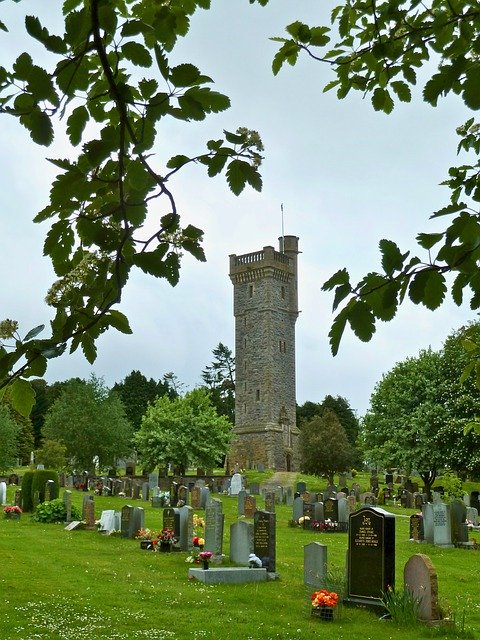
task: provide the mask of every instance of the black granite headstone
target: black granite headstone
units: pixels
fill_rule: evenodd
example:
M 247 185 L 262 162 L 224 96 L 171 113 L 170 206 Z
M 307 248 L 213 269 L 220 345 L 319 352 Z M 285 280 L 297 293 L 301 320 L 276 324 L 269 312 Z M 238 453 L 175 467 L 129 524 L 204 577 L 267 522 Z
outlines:
M 383 606 L 381 600 L 383 594 L 390 588 L 394 588 L 395 576 L 395 516 L 381 509 L 373 507 L 364 507 L 349 515 L 349 536 L 348 559 L 347 593 L 346 604 L 365 606 Z
M 268 572 L 275 572 L 276 566 L 276 518 L 275 513 L 260 511 L 256 511 L 254 515 L 254 553 L 262 562 L 262 566 L 266 568 Z

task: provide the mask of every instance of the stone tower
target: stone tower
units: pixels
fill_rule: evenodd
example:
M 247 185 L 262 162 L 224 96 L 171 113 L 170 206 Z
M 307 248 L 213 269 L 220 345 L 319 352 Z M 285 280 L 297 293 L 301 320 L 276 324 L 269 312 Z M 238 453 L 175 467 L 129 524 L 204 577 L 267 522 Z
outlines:
M 298 238 L 293 235 L 279 238 L 280 250 L 276 251 L 271 245 L 250 254 L 230 256 L 230 277 L 234 287 L 235 342 L 236 370 L 235 399 L 235 440 L 232 453 L 232 461 L 248 468 L 261 464 L 277 470 L 296 470 L 298 466 L 298 430 L 296 422 L 295 363 L 295 324 L 298 314 L 297 266 Z

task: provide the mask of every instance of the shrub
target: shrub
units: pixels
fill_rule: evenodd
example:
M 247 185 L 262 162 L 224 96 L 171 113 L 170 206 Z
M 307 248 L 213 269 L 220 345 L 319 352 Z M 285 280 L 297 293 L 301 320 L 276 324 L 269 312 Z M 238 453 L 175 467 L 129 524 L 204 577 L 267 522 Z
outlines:
M 23 511 L 29 512 L 33 511 L 33 498 L 32 485 L 33 479 L 35 472 L 31 471 L 26 471 L 23 476 L 21 485 L 22 495 L 22 507 Z
M 33 515 L 33 520 L 37 522 L 50 523 L 61 522 L 65 522 L 67 514 L 65 506 L 62 499 L 58 498 L 51 501 L 44 502 L 38 505 Z M 78 508 L 72 505 L 71 510 L 71 516 L 73 520 L 80 520 L 81 518 Z
M 34 474 L 31 491 L 32 499 L 36 492 L 38 492 L 39 498 L 39 502 L 41 503 L 45 501 L 45 487 L 47 480 L 53 480 L 55 484 L 54 485 L 54 497 L 58 497 L 59 493 L 59 488 L 58 475 L 56 471 L 52 470 L 36 470 Z
M 419 623 L 420 598 L 415 597 L 412 591 L 408 589 L 401 591 L 395 591 L 390 589 L 383 594 L 382 601 L 390 617 L 397 625 L 406 627 L 415 626 Z

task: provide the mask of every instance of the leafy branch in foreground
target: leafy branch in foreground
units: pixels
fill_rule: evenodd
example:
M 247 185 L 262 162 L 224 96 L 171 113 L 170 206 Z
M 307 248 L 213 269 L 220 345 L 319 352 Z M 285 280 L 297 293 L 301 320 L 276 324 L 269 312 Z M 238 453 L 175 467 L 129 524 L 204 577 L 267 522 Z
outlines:
M 2 336 L 8 343 L 0 345 L 0 389 L 17 379 L 16 386 L 25 390 L 24 378 L 44 375 L 48 359 L 80 347 L 90 364 L 96 359 L 96 339 L 111 326 L 124 333 L 132 333 L 127 318 L 116 308 L 133 267 L 174 284 L 178 283 L 181 258 L 185 251 L 203 262 L 202 230 L 192 225 L 182 227 L 171 185 L 177 173 L 188 165 L 204 165 L 210 178 L 224 171 L 231 190 L 238 196 L 247 184 L 260 191 L 262 184 L 259 169 L 263 147 L 258 133 L 242 128 L 207 143 L 205 151 L 194 157 L 177 154 L 164 162 L 155 146 L 158 130 L 167 117 L 189 122 L 204 120 L 208 114 L 223 112 L 231 105 L 228 97 L 208 87 L 212 80 L 191 63 L 171 65 L 168 58 L 179 37 L 187 35 L 191 16 L 197 8 L 210 9 L 210 0 L 176 0 L 168 3 L 131 0 L 63 0 L 64 35 L 51 34 L 37 16 L 27 16 L 24 23 L 29 36 L 43 44 L 53 62 L 48 70 L 35 62 L 27 51 L 18 56 L 10 71 L 0 66 L 0 112 L 18 119 L 36 144 L 48 146 L 53 142 L 56 123 L 63 123 L 72 147 L 81 147 L 76 158 L 55 158 L 49 159 L 60 171 L 52 185 L 49 204 L 35 216 L 35 222 L 50 222 L 43 253 L 51 259 L 57 279 L 49 290 L 45 301 L 56 310 L 49 338 L 39 339 L 30 333 L 21 341 L 16 327 Z M 20 392 L 17 408 L 26 413 L 29 407 Z M 0 30 L 9 31 L 1 21 Z
M 337 77 L 325 86 L 324 91 L 336 89 L 338 99 L 344 99 L 352 89 L 370 95 L 373 108 L 388 114 L 393 110 L 395 101 L 411 102 L 412 88 L 417 82 L 417 69 L 433 61 L 438 67 L 423 86 L 423 100 L 435 107 L 441 97 L 454 93 L 472 110 L 480 110 L 480 6 L 472 0 L 379 0 L 346 0 L 331 11 L 332 26 L 311 27 L 298 21 L 287 26 L 287 38 L 271 38 L 281 44 L 271 67 L 276 75 L 285 63 L 295 65 L 301 51 L 330 66 Z M 334 291 L 334 311 L 342 305 L 329 333 L 332 352 L 336 355 L 347 322 L 360 340 L 368 341 L 374 335 L 376 320 L 390 321 L 405 298 L 434 310 L 442 303 L 449 288 L 456 305 L 463 304 L 465 289 L 470 290 L 470 308 L 480 308 L 480 228 L 479 205 L 480 199 L 479 162 L 480 148 L 479 125 L 472 118 L 456 130 L 460 136 L 458 151 L 468 152 L 474 159 L 473 163 L 450 168 L 448 178 L 443 184 L 451 189 L 450 203 L 433 214 L 433 218 L 454 214 L 451 224 L 441 233 L 421 233 L 416 237 L 419 247 L 427 252 L 423 260 L 401 251 L 394 242 L 381 239 L 382 271 L 370 273 L 353 285 L 346 269 L 339 270 L 323 286 L 324 291 Z M 445 276 L 451 272 L 455 277 L 452 284 L 448 284 Z

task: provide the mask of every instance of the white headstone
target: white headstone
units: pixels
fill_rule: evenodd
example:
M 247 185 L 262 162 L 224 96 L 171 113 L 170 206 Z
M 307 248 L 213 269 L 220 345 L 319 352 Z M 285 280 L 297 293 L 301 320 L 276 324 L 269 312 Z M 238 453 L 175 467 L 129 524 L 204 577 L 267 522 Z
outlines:
M 4 482 L 0 482 L 0 505 L 2 505 L 6 504 L 7 487 L 6 482 L 2 481 Z
M 433 541 L 436 546 L 452 547 L 451 519 L 450 510 L 450 505 L 442 502 L 434 502 L 433 507 Z
M 237 473 L 236 473 L 232 476 L 231 480 L 230 489 L 230 495 L 237 495 L 241 491 L 243 487 L 242 478 L 241 474 Z

